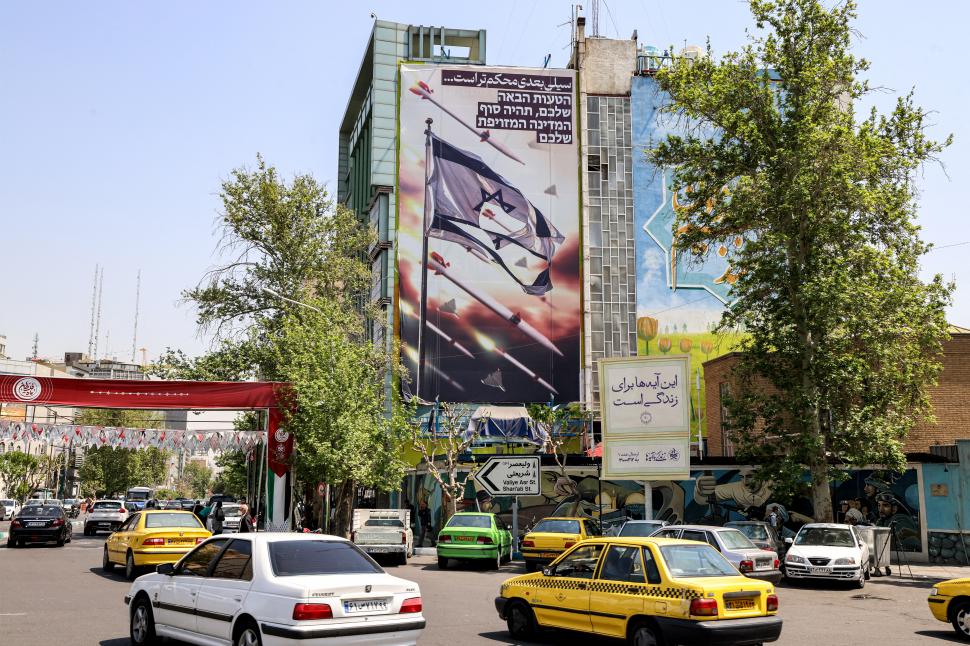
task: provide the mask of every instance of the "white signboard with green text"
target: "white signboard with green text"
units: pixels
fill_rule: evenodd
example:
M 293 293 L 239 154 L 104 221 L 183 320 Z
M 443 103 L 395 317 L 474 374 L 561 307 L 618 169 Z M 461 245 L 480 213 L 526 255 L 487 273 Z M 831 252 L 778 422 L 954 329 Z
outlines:
M 689 386 L 689 356 L 664 356 L 615 359 L 600 359 L 599 364 L 600 401 L 603 433 L 603 477 L 628 479 L 689 478 L 690 409 Z

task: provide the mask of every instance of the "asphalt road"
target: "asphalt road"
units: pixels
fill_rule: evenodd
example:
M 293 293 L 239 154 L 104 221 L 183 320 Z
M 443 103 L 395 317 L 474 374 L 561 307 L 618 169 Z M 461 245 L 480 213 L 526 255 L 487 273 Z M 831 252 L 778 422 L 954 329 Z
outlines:
M 77 530 L 74 541 L 62 548 L 41 546 L 10 550 L 0 546 L 0 641 L 19 646 L 69 644 L 84 646 L 127 646 L 127 614 L 122 598 L 130 585 L 118 574 L 106 575 L 99 570 L 104 538 L 83 537 Z M 959 643 L 948 624 L 934 621 L 925 603 L 929 583 L 890 578 L 874 579 L 861 591 L 840 586 L 779 587 L 780 613 L 785 622 L 780 644 L 794 646 L 843 645 L 922 645 Z M 430 646 L 514 644 L 494 610 L 493 600 L 503 579 L 523 572 L 520 564 L 505 565 L 498 571 L 475 566 L 438 571 L 434 557 L 415 557 L 407 566 L 386 568 L 394 574 L 420 583 L 428 625 L 420 644 Z M 597 646 L 618 646 L 619 642 L 558 632 L 545 634 L 538 643 L 548 646 L 580 642 Z M 5 531 L 7 523 L 1 523 L 0 531 Z

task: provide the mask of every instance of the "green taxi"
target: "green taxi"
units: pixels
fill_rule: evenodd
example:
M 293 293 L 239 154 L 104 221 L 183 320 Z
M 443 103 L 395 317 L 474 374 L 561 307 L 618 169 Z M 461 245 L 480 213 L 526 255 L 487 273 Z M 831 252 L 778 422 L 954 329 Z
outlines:
M 461 512 L 453 515 L 439 533 L 436 546 L 437 550 L 438 567 L 443 570 L 448 568 L 450 560 L 481 560 L 486 559 L 494 561 L 497 569 L 504 562 L 511 560 L 512 552 L 512 540 L 511 533 L 505 523 L 496 514 L 486 513 Z

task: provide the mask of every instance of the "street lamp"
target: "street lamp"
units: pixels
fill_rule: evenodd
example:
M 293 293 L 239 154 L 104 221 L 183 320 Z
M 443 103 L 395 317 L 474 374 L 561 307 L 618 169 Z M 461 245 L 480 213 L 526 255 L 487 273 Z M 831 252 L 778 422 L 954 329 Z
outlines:
M 322 310 L 314 306 L 292 299 L 282 295 L 270 288 L 265 286 L 261 286 L 260 289 L 265 292 L 275 297 L 287 302 L 310 309 L 316 312 L 323 314 Z

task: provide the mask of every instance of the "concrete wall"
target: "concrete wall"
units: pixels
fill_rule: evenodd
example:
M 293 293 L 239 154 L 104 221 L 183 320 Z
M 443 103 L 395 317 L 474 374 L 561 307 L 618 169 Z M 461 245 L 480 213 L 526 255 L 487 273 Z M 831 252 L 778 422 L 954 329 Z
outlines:
M 630 95 L 631 81 L 636 68 L 637 44 L 635 40 L 617 40 L 602 38 L 585 38 L 585 55 L 580 69 L 581 75 L 580 83 L 585 94 L 618 95 Z

